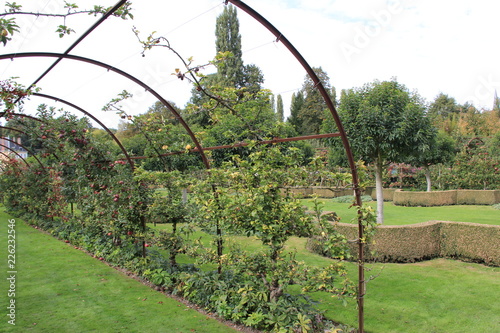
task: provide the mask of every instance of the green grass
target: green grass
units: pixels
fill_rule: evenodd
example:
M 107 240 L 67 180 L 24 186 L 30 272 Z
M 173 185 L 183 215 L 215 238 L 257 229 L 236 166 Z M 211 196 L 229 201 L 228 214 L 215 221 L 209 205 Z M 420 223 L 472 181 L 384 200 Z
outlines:
M 0 290 L 2 295 L 0 325 L 0 332 L 170 332 L 234 332 L 236 331 L 152 289 L 80 251 L 50 236 L 28 226 L 22 221 L 16 219 L 16 267 L 16 327 L 7 323 L 8 288 L 7 279 L 7 220 L 11 217 L 0 211 L 0 239 L 2 247 Z
M 431 332 L 439 333 L 458 332 L 496 332 L 500 326 L 500 304 L 498 300 L 498 290 L 500 290 L 500 269 L 444 259 L 437 259 L 414 264 L 388 264 L 367 265 L 371 270 L 367 274 L 381 274 L 368 283 L 365 301 L 365 327 L 367 332 L 380 333 L 408 333 Z M 335 304 L 328 295 L 317 293 L 312 296 L 321 302 L 321 308 L 326 311 L 327 316 L 337 321 L 357 326 L 357 311 L 355 302 L 351 302 L 347 307 Z M 356 268 L 351 264 L 351 272 L 355 274 Z
M 367 264 L 366 277 L 373 275 L 378 277 L 368 283 L 365 304 L 365 328 L 367 332 L 378 333 L 409 333 L 432 332 L 438 333 L 459 332 L 495 332 L 500 324 L 500 303 L 497 299 L 500 288 L 500 269 L 482 265 L 443 259 L 438 259 L 414 264 Z M 330 319 L 357 327 L 357 310 L 355 301 L 350 301 L 346 308 L 328 294 L 318 292 L 311 295 L 318 302 L 320 307 Z M 296 251 L 296 258 L 311 265 L 325 266 L 331 263 L 330 259 L 311 253 L 305 249 L 306 239 L 293 237 L 287 242 L 286 251 Z M 249 251 L 261 250 L 262 246 L 258 240 L 253 237 L 232 237 L 230 239 Z M 357 266 L 352 263 L 347 263 L 352 281 L 357 281 Z M 200 232 L 196 232 L 194 237 L 202 237 L 204 243 L 208 245 L 210 238 Z M 169 225 L 157 225 L 157 229 L 168 229 Z M 180 256 L 182 262 L 191 262 L 186 258 Z M 292 288 L 291 292 L 298 292 L 298 289 Z
M 5 315 L 0 323 L 0 332 L 214 332 L 229 332 L 233 330 L 149 288 L 72 247 L 24 224 L 21 220 L 17 220 L 17 277 L 16 292 L 17 316 L 16 327 L 9 326 Z M 402 332 L 406 333 L 429 332 L 495 332 L 500 324 L 500 304 L 497 299 L 500 288 L 500 269 L 443 259 L 437 259 L 415 264 L 383 264 L 368 265 L 371 270 L 366 275 L 380 275 L 368 284 L 365 306 L 365 327 L 367 332 L 378 333 Z M 344 307 L 325 293 L 313 293 L 313 297 L 329 318 L 357 327 L 357 313 L 355 301 Z M 313 265 L 327 265 L 331 260 L 305 251 L 305 239 L 292 237 L 287 244 L 287 250 L 296 250 L 298 259 Z M 234 237 L 234 241 L 251 251 L 261 250 L 260 242 L 254 238 Z M 6 280 L 6 251 L 4 246 L 3 257 L 0 263 L 1 276 L 0 291 L 5 295 L 8 287 Z M 6 222 L 9 217 L 0 212 L 0 242 L 6 244 Z M 352 279 L 356 280 L 356 265 L 347 262 Z M 5 310 L 8 299 L 4 296 L 0 306 Z M 209 243 L 209 238 L 205 234 L 204 242 Z M 157 229 L 164 229 L 166 225 L 158 225 Z M 195 236 L 204 235 L 197 232 Z
M 384 202 L 384 224 L 389 225 L 402 225 L 426 222 L 432 220 L 479 223 L 483 224 L 500 225 L 500 210 L 495 209 L 491 206 L 467 205 L 440 206 L 434 207 L 411 207 L 397 206 L 390 202 Z M 327 199 L 319 199 L 323 204 L 323 211 L 335 211 L 341 218 L 341 222 L 349 223 L 356 215 L 355 209 L 350 207 L 350 203 L 337 203 Z M 304 199 L 302 201 L 306 207 L 312 209 L 313 206 L 312 199 Z M 373 201 L 366 203 L 376 209 L 376 202 Z

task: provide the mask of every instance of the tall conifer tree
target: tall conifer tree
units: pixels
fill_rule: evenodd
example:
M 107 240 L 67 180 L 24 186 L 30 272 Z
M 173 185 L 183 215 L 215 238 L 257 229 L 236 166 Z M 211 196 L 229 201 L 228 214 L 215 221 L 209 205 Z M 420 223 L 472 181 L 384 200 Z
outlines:
M 242 58 L 241 43 L 241 36 L 239 32 L 239 22 L 237 16 L 236 7 L 229 5 L 224 8 L 223 13 L 217 18 L 216 25 L 216 53 L 231 51 L 232 56 L 217 65 L 217 71 L 218 83 L 227 87 L 236 87 L 238 88 L 244 85 L 244 67 Z
M 284 120 L 284 108 L 283 103 L 282 96 L 278 94 L 277 97 L 276 106 L 276 110 L 277 118 L 279 122 L 283 122 Z

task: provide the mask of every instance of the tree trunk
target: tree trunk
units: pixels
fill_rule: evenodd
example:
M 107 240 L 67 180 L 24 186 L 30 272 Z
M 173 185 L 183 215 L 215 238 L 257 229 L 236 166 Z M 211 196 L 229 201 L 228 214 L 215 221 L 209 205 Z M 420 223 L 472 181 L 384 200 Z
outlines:
M 376 189 L 377 211 L 377 223 L 379 224 L 383 224 L 384 218 L 383 211 L 384 207 L 383 206 L 384 202 L 383 195 L 382 178 L 383 164 L 380 158 L 375 162 L 375 177 Z
M 427 185 L 427 192 L 431 192 L 431 174 L 430 169 L 429 167 L 425 167 L 425 174 Z

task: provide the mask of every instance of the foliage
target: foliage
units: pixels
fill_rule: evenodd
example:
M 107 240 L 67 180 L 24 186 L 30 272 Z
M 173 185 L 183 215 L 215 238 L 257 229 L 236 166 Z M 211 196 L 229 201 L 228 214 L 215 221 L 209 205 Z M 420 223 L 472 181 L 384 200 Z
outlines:
M 0 80 L 0 107 L 2 107 L 4 112 L 8 113 L 13 112 L 15 107 L 21 110 L 25 99 L 33 92 L 38 90 L 35 88 L 30 90 L 25 87 L 17 82 L 14 78 L 10 78 L 5 80 Z M 7 120 L 11 119 L 11 115 L 8 115 Z
M 285 306 L 290 309 L 298 307 L 300 303 L 286 293 L 291 284 L 300 284 L 306 290 L 324 290 L 332 293 L 341 299 L 354 293 L 350 282 L 345 280 L 341 263 L 334 265 L 321 273 L 295 260 L 293 253 L 284 254 L 284 243 L 292 236 L 306 237 L 316 233 L 325 232 L 326 224 L 314 229 L 310 215 L 306 214 L 299 201 L 293 198 L 290 193 L 281 191 L 282 184 L 294 185 L 294 178 L 290 177 L 291 173 L 277 171 L 299 168 L 294 162 L 296 150 L 281 150 L 277 147 L 267 147 L 266 151 L 254 148 L 246 160 L 234 155 L 232 162 L 226 162 L 223 168 L 210 170 L 205 181 L 195 188 L 197 202 L 200 207 L 198 224 L 205 230 L 210 231 L 216 238 L 216 242 L 220 247 L 223 233 L 250 236 L 261 241 L 266 251 L 251 254 L 231 247 L 225 255 L 219 248 L 213 259 L 219 266 L 220 277 L 228 276 L 232 271 L 244 281 L 245 288 L 239 287 L 238 293 L 244 292 L 249 296 L 255 294 L 267 303 L 252 301 L 239 301 L 237 309 L 244 306 L 245 311 L 229 312 L 224 315 L 234 320 L 238 319 L 256 328 L 277 331 L 281 329 L 290 330 L 307 321 L 301 320 L 296 312 L 287 312 L 280 314 L 279 309 Z M 234 308 L 232 297 L 234 293 L 225 281 L 222 289 L 226 290 L 219 301 L 223 302 L 225 308 L 217 310 L 224 312 Z M 273 311 L 263 308 L 247 308 L 254 303 L 260 307 L 269 306 Z M 216 294 L 213 290 L 210 295 Z
M 341 260 L 348 259 L 352 256 L 351 255 L 347 246 L 348 240 L 344 235 L 338 232 L 336 224 L 340 221 L 340 219 L 335 212 L 327 214 L 323 214 L 323 206 L 316 196 L 312 201 L 313 207 L 313 213 L 318 229 L 314 238 L 314 241 L 321 246 L 319 253 L 322 255 L 332 258 L 337 258 Z M 352 203 L 353 202 L 352 197 L 350 197 Z
M 306 76 L 305 80 L 300 92 L 295 95 L 295 101 L 292 102 L 292 109 L 290 121 L 294 124 L 299 135 L 319 134 L 324 118 L 326 106 L 323 97 L 317 89 L 315 84 L 309 76 Z M 331 87 L 328 75 L 321 67 L 317 68 L 312 68 L 327 91 L 331 91 Z
M 412 156 L 409 161 L 413 166 L 420 167 L 424 167 L 426 172 L 427 186 L 427 191 L 431 191 L 431 182 L 430 165 L 441 164 L 449 164 L 455 158 L 456 152 L 456 143 L 450 136 L 443 132 L 439 132 L 432 138 L 428 149 L 420 154 Z
M 22 5 L 20 5 L 15 2 L 9 3 L 7 1 L 5 5 L 7 9 L 2 13 L 0 13 L 0 40 L 5 46 L 7 42 L 11 41 L 15 32 L 19 32 L 20 28 L 16 22 L 16 16 L 23 15 L 30 15 L 38 17 L 42 16 L 49 17 L 58 17 L 63 19 L 63 24 L 58 24 L 56 31 L 60 38 L 75 32 L 73 29 L 66 25 L 66 18 L 67 18 L 73 15 L 82 14 L 94 15 L 95 16 L 107 13 L 112 7 L 104 7 L 96 4 L 92 9 L 80 9 L 76 3 L 70 3 L 65 0 L 64 5 L 61 9 L 65 11 L 64 13 L 51 13 L 37 12 L 23 11 Z M 114 12 L 112 16 L 118 17 L 124 20 L 133 18 L 131 6 L 131 2 L 127 2 Z M 8 16 L 15 16 L 8 19 L 2 17 L 6 17 Z
M 468 142 L 457 156 L 456 160 L 453 166 L 453 174 L 456 186 L 459 188 L 476 189 L 496 189 L 498 184 L 500 183 L 500 168 L 499 170 L 500 157 L 490 155 L 483 141 L 476 137 Z M 474 169 L 474 173 L 470 171 Z
M 0 19 L 0 42 L 2 42 L 4 46 L 10 41 L 13 39 L 10 36 L 14 35 L 15 32 L 19 32 L 19 27 L 16 23 L 14 18 L 7 19 L 1 18 Z
M 428 111 L 428 115 L 434 119 L 440 118 L 441 119 L 448 118 L 454 114 L 460 113 L 461 109 L 454 98 L 442 93 L 439 93 L 429 107 Z
M 277 119 L 279 122 L 283 122 L 284 120 L 284 109 L 282 96 L 279 94 L 277 95 L 276 106 L 276 111 Z
M 115 156 L 89 133 L 88 121 L 66 113 L 59 117 L 55 117 L 55 109 L 42 107 L 38 108 L 38 116 L 42 121 L 37 128 L 30 123 L 25 129 L 29 135 L 40 143 L 40 151 L 37 158 L 43 164 L 38 167 L 19 169 L 13 162 L 2 176 L 2 187 L 6 194 L 4 199 L 8 209 L 20 216 L 26 216 L 41 227 L 51 231 L 54 235 L 72 242 L 101 257 L 106 257 L 111 261 L 121 262 L 145 254 L 138 239 L 144 240 L 146 236 L 144 216 L 150 191 L 145 183 L 137 181 L 129 165 Z M 78 214 L 66 209 L 67 201 L 76 204 L 79 210 Z M 26 118 L 18 117 L 17 122 L 21 126 Z M 18 178 L 7 177 L 14 172 Z M 16 180 L 17 184 L 11 181 Z
M 167 173 L 163 172 L 151 172 L 143 174 L 142 178 L 147 180 L 148 184 L 160 187 L 161 192 L 157 191 L 153 196 L 151 203 L 147 209 L 147 217 L 150 222 L 157 223 L 168 223 L 172 225 L 170 233 L 164 230 L 155 236 L 152 243 L 163 249 L 168 250 L 170 265 L 177 267 L 176 255 L 185 251 L 184 247 L 185 243 L 183 236 L 189 235 L 191 231 L 190 226 L 186 223 L 190 221 L 187 217 L 189 213 L 189 209 L 187 201 L 187 189 L 188 183 L 186 180 L 186 176 L 177 171 Z M 177 226 L 182 223 L 184 226 L 178 231 Z
M 291 102 L 290 111 L 290 115 L 287 119 L 287 123 L 289 123 L 294 128 L 296 132 L 300 132 L 299 131 L 301 124 L 299 117 L 299 113 L 302 108 L 303 108 L 304 102 L 304 95 L 302 91 L 298 91 L 297 93 L 293 93 Z

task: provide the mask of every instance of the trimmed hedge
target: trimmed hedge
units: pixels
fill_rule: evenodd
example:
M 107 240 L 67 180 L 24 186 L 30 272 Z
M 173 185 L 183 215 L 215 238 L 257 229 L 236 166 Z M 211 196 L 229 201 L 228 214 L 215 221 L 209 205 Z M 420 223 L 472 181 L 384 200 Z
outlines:
M 399 189 L 394 193 L 393 200 L 394 204 L 404 206 L 434 206 L 453 205 L 457 204 L 464 205 L 492 205 L 500 202 L 500 190 L 460 190 L 438 191 L 427 192 L 405 191 Z
M 395 192 L 399 189 L 391 188 L 383 188 L 383 197 L 384 201 L 393 201 L 394 196 Z M 367 187 L 366 192 L 366 194 L 371 196 L 373 200 L 376 200 L 376 188 L 374 187 Z
M 455 190 L 426 192 L 420 191 L 405 191 L 400 189 L 384 188 L 383 193 L 384 201 L 393 201 L 395 205 L 408 206 L 429 206 L 460 205 L 492 205 L 500 203 L 500 190 Z M 304 198 L 316 195 L 322 198 L 334 198 L 344 196 L 353 195 L 353 189 L 343 189 L 324 187 L 285 187 L 281 191 L 288 191 L 293 194 Z M 374 187 L 368 187 L 364 192 L 365 195 L 371 196 L 373 200 L 376 200 L 376 192 Z
M 366 261 L 402 263 L 414 262 L 441 257 L 486 264 L 492 266 L 500 266 L 500 248 L 498 244 L 500 237 L 500 226 L 469 223 L 438 221 L 431 221 L 423 223 L 400 226 L 379 226 L 373 240 L 373 244 L 367 245 L 366 254 Z M 337 227 L 340 233 L 346 235 L 348 239 L 357 239 L 357 225 L 342 223 L 338 223 Z M 308 249 L 316 253 L 322 254 L 318 251 L 321 247 L 316 240 L 309 240 Z M 349 243 L 350 249 L 354 259 L 357 258 L 357 244 Z
M 394 195 L 393 200 L 394 205 L 407 206 L 436 206 L 453 205 L 457 203 L 457 190 L 444 191 L 422 192 L 409 191 L 397 190 Z
M 500 190 L 457 190 L 457 204 L 485 205 L 493 205 L 500 202 Z

